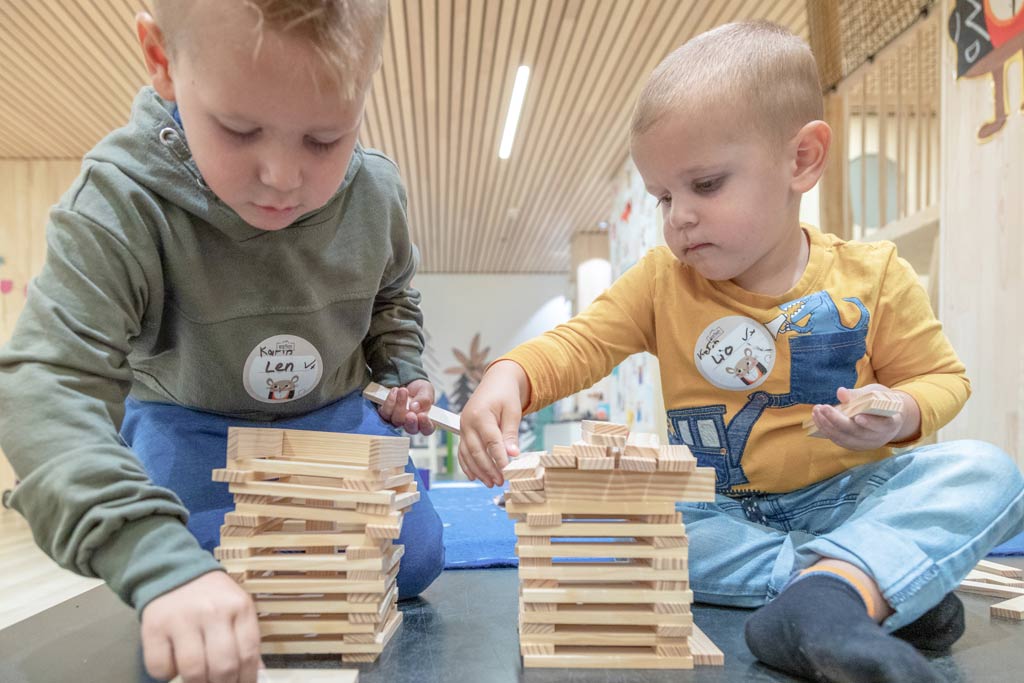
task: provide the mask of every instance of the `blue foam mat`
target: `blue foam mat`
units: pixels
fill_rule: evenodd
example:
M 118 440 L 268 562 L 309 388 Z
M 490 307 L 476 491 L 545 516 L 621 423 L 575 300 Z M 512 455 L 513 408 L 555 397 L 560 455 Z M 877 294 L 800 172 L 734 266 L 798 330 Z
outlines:
M 504 508 L 496 505 L 494 501 L 503 491 L 499 488 L 487 488 L 477 482 L 434 482 L 429 492 L 430 498 L 444 525 L 445 569 L 469 569 L 519 566 L 515 551 L 514 522 L 507 514 Z

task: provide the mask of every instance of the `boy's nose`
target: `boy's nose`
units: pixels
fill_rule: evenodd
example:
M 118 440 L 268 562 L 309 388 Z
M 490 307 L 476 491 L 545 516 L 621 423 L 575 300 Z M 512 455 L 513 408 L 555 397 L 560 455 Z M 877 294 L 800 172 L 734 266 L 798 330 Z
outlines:
M 301 172 L 298 164 L 292 162 L 286 157 L 267 160 L 261 165 L 260 176 L 260 181 L 266 186 L 281 192 L 289 192 L 298 188 L 301 184 Z
M 673 202 L 669 216 L 669 222 L 672 227 L 678 229 L 686 228 L 692 226 L 697 222 L 697 218 L 695 212 L 690 208 L 681 202 Z

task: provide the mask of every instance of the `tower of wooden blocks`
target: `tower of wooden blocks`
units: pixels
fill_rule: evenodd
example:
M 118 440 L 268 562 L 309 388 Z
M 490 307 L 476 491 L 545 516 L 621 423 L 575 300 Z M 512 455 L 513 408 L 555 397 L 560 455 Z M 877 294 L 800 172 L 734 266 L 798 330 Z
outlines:
M 404 513 L 420 497 L 412 474 L 403 472 L 408 459 L 409 439 L 282 429 L 230 428 L 226 468 L 213 471 L 214 480 L 228 482 L 236 504 L 221 529 L 221 543 L 214 553 L 229 573 L 253 597 L 258 610 L 263 654 L 339 654 L 345 662 L 373 662 L 401 624 L 402 616 L 397 610 L 397 575 L 404 546 L 392 543 L 399 536 Z
M 710 501 L 714 499 L 714 469 L 696 467 L 696 461 L 686 446 L 660 445 L 657 435 L 630 434 L 624 425 L 583 421 L 583 442 L 517 457 L 503 471 L 510 485 L 505 510 L 519 521 L 515 524 L 520 584 L 519 635 L 524 667 L 647 668 L 691 668 L 696 664 L 723 664 L 722 653 L 693 625 L 689 584 L 687 537 L 675 501 Z

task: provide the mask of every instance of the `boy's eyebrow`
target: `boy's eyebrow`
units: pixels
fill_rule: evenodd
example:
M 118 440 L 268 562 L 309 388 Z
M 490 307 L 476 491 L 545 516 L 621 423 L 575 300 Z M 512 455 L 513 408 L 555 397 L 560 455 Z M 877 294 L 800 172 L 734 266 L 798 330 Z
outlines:
M 325 136 L 336 135 L 344 135 L 350 133 L 358 128 L 362 121 L 361 115 L 351 127 L 342 126 L 323 128 L 313 128 L 307 129 L 306 133 L 312 135 L 321 135 Z M 219 114 L 213 114 L 215 118 L 223 123 L 229 123 L 236 126 L 245 127 L 256 127 L 261 128 L 265 126 L 262 123 L 250 120 L 243 116 L 237 116 L 230 113 L 221 113 Z

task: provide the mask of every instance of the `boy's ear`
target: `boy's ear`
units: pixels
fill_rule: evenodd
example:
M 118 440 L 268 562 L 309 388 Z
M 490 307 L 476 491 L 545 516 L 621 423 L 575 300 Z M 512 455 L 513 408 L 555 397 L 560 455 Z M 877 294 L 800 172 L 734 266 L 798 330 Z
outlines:
M 174 100 L 175 96 L 173 80 L 170 73 L 170 61 L 166 48 L 164 37 L 159 27 L 151 15 L 141 11 L 136 17 L 136 30 L 153 87 L 160 96 L 166 100 Z
M 819 180 L 824 170 L 832 135 L 831 129 L 825 121 L 816 120 L 805 124 L 793 139 L 794 149 L 794 163 L 792 187 L 797 192 L 804 193 L 810 190 Z

